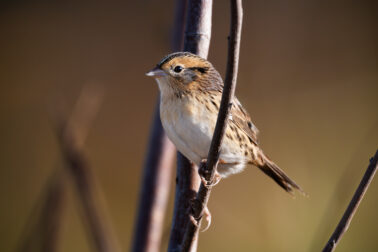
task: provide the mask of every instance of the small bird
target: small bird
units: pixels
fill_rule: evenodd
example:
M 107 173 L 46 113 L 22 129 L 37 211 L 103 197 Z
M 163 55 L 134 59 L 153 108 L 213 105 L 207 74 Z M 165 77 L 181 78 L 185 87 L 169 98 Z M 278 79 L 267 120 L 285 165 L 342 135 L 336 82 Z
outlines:
M 168 137 L 175 145 L 177 149 L 191 161 L 199 166 L 202 161 L 207 158 L 217 119 L 224 84 L 220 75 L 210 62 L 194 54 L 187 52 L 176 52 L 164 57 L 156 67 L 145 75 L 155 78 L 160 90 L 160 116 L 163 127 Z M 219 162 L 217 170 L 219 179 L 241 172 L 247 164 L 255 165 L 274 180 L 286 191 L 292 193 L 296 189 L 303 193 L 302 189 L 291 179 L 273 162 L 266 156 L 259 146 L 257 138 L 258 130 L 252 122 L 251 118 L 238 99 L 234 96 L 220 153 Z

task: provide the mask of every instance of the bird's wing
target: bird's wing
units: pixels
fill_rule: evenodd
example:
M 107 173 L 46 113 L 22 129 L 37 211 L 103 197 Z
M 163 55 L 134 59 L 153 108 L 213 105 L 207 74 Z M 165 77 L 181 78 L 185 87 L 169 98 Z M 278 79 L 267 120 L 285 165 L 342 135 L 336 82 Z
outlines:
M 238 99 L 235 96 L 231 112 L 231 117 L 228 119 L 230 120 L 239 128 L 257 145 L 258 143 L 257 134 L 258 136 L 259 131 L 255 125 L 253 124 L 250 116 L 247 111 L 243 108 Z

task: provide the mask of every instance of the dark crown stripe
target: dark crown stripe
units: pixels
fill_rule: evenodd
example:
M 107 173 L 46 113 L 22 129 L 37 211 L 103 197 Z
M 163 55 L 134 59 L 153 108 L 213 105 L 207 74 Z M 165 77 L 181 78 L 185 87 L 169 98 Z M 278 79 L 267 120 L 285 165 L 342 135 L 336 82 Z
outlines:
M 196 55 L 189 52 L 177 52 L 170 54 L 163 58 L 157 66 L 160 68 L 166 63 L 173 59 L 173 58 L 185 56 L 195 57 L 200 58 L 200 57 Z

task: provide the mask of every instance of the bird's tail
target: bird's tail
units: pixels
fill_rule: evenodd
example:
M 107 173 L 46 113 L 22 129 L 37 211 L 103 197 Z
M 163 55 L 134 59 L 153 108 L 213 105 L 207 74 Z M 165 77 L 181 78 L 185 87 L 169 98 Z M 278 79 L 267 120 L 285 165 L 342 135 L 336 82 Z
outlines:
M 298 184 L 297 184 L 285 174 L 283 170 L 282 170 L 273 162 L 272 162 L 261 150 L 258 155 L 258 160 L 257 167 L 261 169 L 261 170 L 275 181 L 279 185 L 286 191 L 292 194 L 293 194 L 295 188 L 297 190 L 302 194 L 307 195 Z

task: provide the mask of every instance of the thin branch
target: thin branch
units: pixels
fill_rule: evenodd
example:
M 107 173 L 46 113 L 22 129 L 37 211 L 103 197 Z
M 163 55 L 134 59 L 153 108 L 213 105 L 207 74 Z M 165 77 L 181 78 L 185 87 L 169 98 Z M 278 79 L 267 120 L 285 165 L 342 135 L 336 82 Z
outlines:
M 177 154 L 177 172 L 174 210 L 168 251 L 178 251 L 183 240 L 187 224 L 190 218 L 188 210 L 191 201 L 194 199 L 200 184 L 200 179 L 198 175 L 197 168 L 185 157 L 180 153 Z M 207 59 L 210 44 L 211 32 L 212 0 L 188 0 L 187 8 L 186 21 L 184 44 L 184 51 L 191 52 Z M 195 250 L 197 242 L 194 242 L 193 250 Z
M 326 231 L 327 233 L 328 227 L 323 223 L 331 223 L 334 221 L 334 217 L 337 212 L 337 210 L 344 206 L 344 204 L 349 197 L 349 193 L 348 190 L 352 191 L 355 188 L 351 188 L 345 191 L 345 185 L 351 182 L 354 178 L 353 174 L 359 171 L 354 168 L 359 165 L 356 159 L 351 159 L 348 165 L 343 169 L 342 173 L 334 184 L 335 184 L 334 189 L 331 195 L 329 196 L 321 217 L 315 229 L 314 234 L 305 251 L 315 251 L 322 248 L 323 244 L 319 244 L 319 240 L 322 240 L 329 236 L 325 236 Z M 371 140 L 371 135 L 375 133 L 378 126 L 378 121 L 366 132 L 364 136 L 357 145 L 354 145 L 355 152 L 349 156 L 353 157 L 362 156 L 365 150 L 364 147 L 367 141 Z
M 334 251 L 339 241 L 347 230 L 348 229 L 352 219 L 358 208 L 360 203 L 364 196 L 373 178 L 378 167 L 378 150 L 374 157 L 370 159 L 370 163 L 356 191 L 344 214 L 334 232 L 327 243 L 322 252 L 329 252 Z
M 207 159 L 206 165 L 202 164 L 201 170 L 205 171 L 203 174 L 206 181 L 210 182 L 214 180 L 214 176 L 219 158 L 220 150 L 224 133 L 227 126 L 227 119 L 231 108 L 235 90 L 237 77 L 240 45 L 242 20 L 242 5 L 241 0 L 231 0 L 231 24 L 229 41 L 228 52 L 227 69 L 223 93 L 219 112 L 215 129 Z M 196 235 L 198 232 L 203 214 L 208 202 L 212 188 L 201 183 L 196 199 L 193 205 L 193 216 L 197 223 L 193 223 L 193 221 L 188 221 L 188 224 L 181 249 L 183 251 L 189 251 L 195 240 Z

